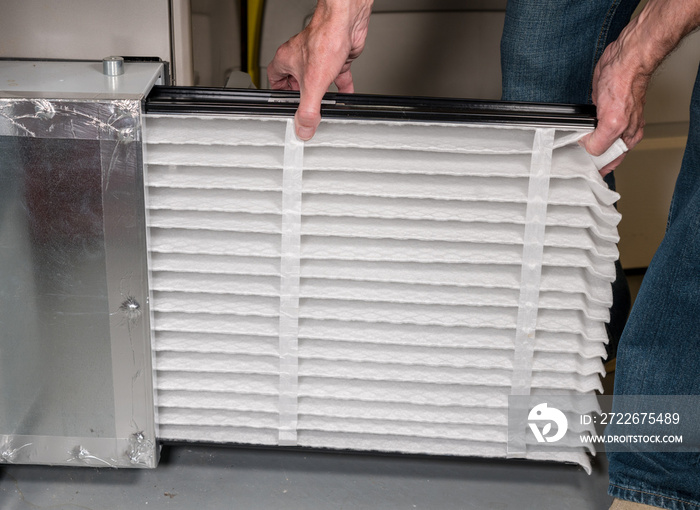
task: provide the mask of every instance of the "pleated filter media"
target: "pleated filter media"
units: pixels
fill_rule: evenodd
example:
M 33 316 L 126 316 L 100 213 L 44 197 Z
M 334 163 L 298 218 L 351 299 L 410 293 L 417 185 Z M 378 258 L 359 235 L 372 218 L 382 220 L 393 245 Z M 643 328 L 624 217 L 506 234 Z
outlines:
M 592 395 L 600 386 L 615 268 L 618 214 L 612 205 L 619 197 L 602 182 L 595 161 L 576 143 L 587 128 L 327 119 L 309 143 L 296 140 L 291 118 L 235 115 L 146 115 L 146 191 L 159 433 L 160 439 L 468 456 L 508 457 L 508 396 L 514 394 Z M 587 451 L 579 446 L 544 453 L 528 447 L 524 457 L 577 463 L 590 470 Z

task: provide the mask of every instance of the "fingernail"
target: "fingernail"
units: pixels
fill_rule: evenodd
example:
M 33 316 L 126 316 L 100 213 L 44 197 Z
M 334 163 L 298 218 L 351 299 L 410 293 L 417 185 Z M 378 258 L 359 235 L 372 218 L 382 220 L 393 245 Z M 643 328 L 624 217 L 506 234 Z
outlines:
M 311 139 L 314 133 L 314 132 L 313 128 L 301 126 L 297 128 L 297 137 L 303 141 L 307 141 Z

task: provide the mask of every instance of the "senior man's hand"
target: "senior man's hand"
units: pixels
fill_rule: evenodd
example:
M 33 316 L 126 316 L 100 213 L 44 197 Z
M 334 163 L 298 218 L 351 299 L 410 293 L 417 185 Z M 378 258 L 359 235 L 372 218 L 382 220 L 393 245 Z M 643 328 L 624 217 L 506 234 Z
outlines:
M 295 116 L 296 134 L 301 140 L 308 140 L 314 135 L 321 119 L 321 100 L 331 84 L 335 83 L 341 93 L 353 93 L 354 89 L 350 67 L 353 60 L 359 56 L 364 47 L 373 0 L 319 0 L 313 16 L 307 27 L 280 47 L 267 69 L 271 89 L 282 90 L 299 90 L 301 95 L 299 107 Z
M 650 0 L 641 13 L 628 24 L 618 39 L 607 47 L 600 59 L 594 72 L 592 98 L 597 107 L 598 125 L 594 131 L 582 139 L 581 143 L 591 155 L 600 156 L 620 137 L 630 150 L 640 142 L 643 136 L 644 120 L 643 112 L 647 89 L 652 75 L 664 59 L 686 35 L 700 24 L 700 0 Z M 604 176 L 618 166 L 624 157 L 623 155 L 602 169 L 600 173 Z
M 645 122 L 643 112 L 647 87 L 651 76 L 627 67 L 621 57 L 620 43 L 616 41 L 605 50 L 594 72 L 593 87 L 593 101 L 597 108 L 598 124 L 594 131 L 582 139 L 581 143 L 591 155 L 598 156 L 602 154 L 620 137 L 630 150 L 641 141 Z M 624 154 L 599 171 L 603 176 L 610 172 L 620 164 L 624 158 Z

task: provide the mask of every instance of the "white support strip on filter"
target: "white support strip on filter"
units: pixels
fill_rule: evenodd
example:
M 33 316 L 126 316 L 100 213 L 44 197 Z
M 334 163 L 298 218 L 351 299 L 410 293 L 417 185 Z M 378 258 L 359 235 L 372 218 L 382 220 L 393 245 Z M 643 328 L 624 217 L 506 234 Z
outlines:
M 522 267 L 514 352 L 512 395 L 528 395 L 530 391 L 537 319 L 547 208 L 555 129 L 537 129 L 535 133 L 531 163 L 523 247 Z
M 555 129 L 537 129 L 534 138 L 531 162 L 523 246 L 522 266 L 514 349 L 511 395 L 529 395 L 531 388 L 534 350 L 536 341 L 536 334 L 545 232 L 546 218 Z M 509 424 L 508 456 L 525 456 L 525 435 L 528 409 L 519 409 L 514 414 L 517 419 Z M 522 402 L 524 399 L 511 399 L 511 402 Z
M 279 445 L 297 445 L 298 404 L 298 330 L 300 279 L 301 217 L 302 179 L 304 144 L 295 135 L 293 118 L 287 121 L 286 131 L 283 170 L 283 196 L 282 219 L 279 334 L 280 377 L 279 382 L 279 432 L 278 441 Z

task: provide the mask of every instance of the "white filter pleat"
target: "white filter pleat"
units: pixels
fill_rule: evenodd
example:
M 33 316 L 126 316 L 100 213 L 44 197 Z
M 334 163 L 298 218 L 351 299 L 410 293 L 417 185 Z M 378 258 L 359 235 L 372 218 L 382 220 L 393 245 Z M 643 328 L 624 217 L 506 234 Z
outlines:
M 279 214 L 281 210 L 281 192 L 268 192 L 241 190 L 212 189 L 154 188 L 150 197 L 152 209 L 157 210 L 217 212 L 234 213 L 265 214 Z
M 183 165 L 158 165 L 154 164 L 149 166 L 149 188 L 181 188 L 188 189 L 190 194 L 197 189 L 201 190 L 210 189 L 222 189 L 256 191 L 280 191 L 282 187 L 281 175 L 278 170 L 256 169 L 241 168 L 232 174 L 221 171 L 221 168 Z
M 233 115 L 146 115 L 145 142 L 149 265 L 160 437 L 167 440 L 298 446 L 428 454 L 513 457 L 508 431 L 509 394 L 590 396 L 599 391 L 617 253 L 619 213 L 612 206 L 619 196 L 605 186 L 593 161 L 577 143 L 586 130 L 520 126 L 326 119 L 309 143 L 295 139 L 292 119 Z M 525 441 L 518 453 L 525 458 L 577 463 L 590 470 L 587 450 L 567 443 L 558 452 L 541 452 Z M 574 422 L 574 431 L 589 432 Z
M 494 144 L 494 140 L 504 139 L 504 129 L 482 126 L 478 130 L 468 125 L 434 123 L 405 123 L 374 121 L 354 122 L 338 121 L 326 124 L 308 144 L 309 148 L 318 147 L 355 147 L 365 149 L 397 149 L 410 152 L 403 157 L 410 158 L 411 151 L 480 154 L 507 154 L 530 153 L 532 146 L 533 130 L 512 129 L 506 128 L 508 140 L 508 144 Z
M 273 169 L 281 169 L 283 165 L 283 148 L 261 150 L 257 147 L 238 146 L 190 144 L 186 145 L 150 144 L 148 150 L 148 158 L 153 164 L 170 166 L 179 165 L 206 167 L 237 168 Z
M 270 317 L 264 316 L 247 316 L 240 314 L 219 314 L 197 313 L 186 307 L 173 313 L 163 312 L 154 312 L 154 319 L 155 324 L 153 328 L 156 332 L 161 331 L 177 331 L 197 333 L 229 334 L 278 337 L 279 331 L 279 321 L 277 316 Z
M 283 127 L 287 122 L 283 119 L 261 118 L 249 119 L 241 118 L 236 120 L 237 128 L 233 134 L 230 128 L 231 120 L 224 117 L 210 116 L 199 116 L 175 117 L 167 115 L 149 115 L 148 121 L 149 135 L 149 144 L 184 145 L 191 144 L 208 145 L 243 146 L 265 147 L 270 146 L 282 147 L 285 143 L 285 133 Z M 193 131 L 197 133 L 196 137 L 192 136 Z
M 509 224 L 524 225 L 526 204 L 522 203 L 504 203 L 479 201 L 455 203 L 449 200 L 417 199 L 399 199 L 388 200 L 372 197 L 343 197 L 318 194 L 307 196 L 303 204 L 303 215 L 311 217 L 332 217 L 423 220 L 497 224 Z M 616 228 L 619 218 L 617 214 L 609 214 L 605 209 L 602 215 L 597 215 L 591 210 L 573 206 L 550 204 L 546 225 L 587 229 L 594 235 L 604 240 L 615 242 L 619 240 Z
M 275 356 L 278 352 L 276 346 L 278 339 L 258 336 L 216 334 L 208 333 L 209 334 L 175 331 L 156 331 L 155 336 L 161 352 L 195 352 L 206 353 L 210 352 L 243 355 Z
M 215 278 L 218 274 L 227 275 L 246 275 L 279 276 L 279 267 L 280 263 L 278 258 L 246 257 L 240 257 L 229 255 L 196 255 L 164 252 L 166 253 L 155 253 L 151 252 L 151 270 L 155 274 L 161 271 L 170 272 L 194 273 L 202 275 L 210 275 Z

